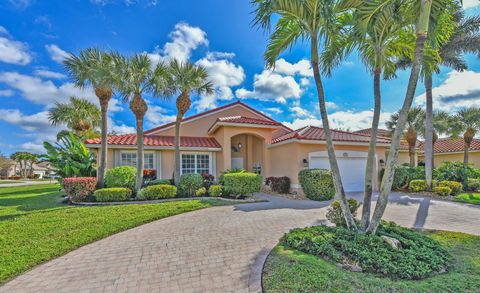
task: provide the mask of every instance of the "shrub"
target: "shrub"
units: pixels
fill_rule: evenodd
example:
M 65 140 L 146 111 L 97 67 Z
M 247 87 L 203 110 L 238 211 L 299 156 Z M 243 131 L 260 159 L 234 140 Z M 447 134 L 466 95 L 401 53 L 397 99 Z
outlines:
M 468 179 L 467 186 L 467 191 L 480 191 L 480 179 Z
M 437 241 L 419 232 L 391 224 L 379 226 L 376 235 L 358 233 L 354 231 L 341 227 L 316 226 L 307 228 L 292 230 L 282 238 L 281 243 L 288 247 L 338 263 L 358 264 L 364 272 L 378 274 L 397 279 L 421 279 L 446 270 L 451 261 L 451 256 Z M 400 241 L 402 249 L 395 250 L 380 237 L 382 236 L 392 237 Z
M 288 177 L 284 176 L 282 177 L 268 177 L 266 180 L 266 185 L 270 186 L 271 190 L 278 193 L 284 194 L 289 193 L 290 189 L 290 180 Z
M 230 173 L 224 174 L 224 190 L 226 194 L 231 195 L 238 197 L 253 193 L 260 191 L 263 180 L 262 176 L 254 173 L 244 172 L 238 173 Z
M 410 181 L 415 180 L 425 180 L 425 167 L 423 166 L 411 167 L 407 166 L 396 166 L 393 180 L 392 185 L 392 190 L 396 190 L 408 187 Z M 380 182 L 384 173 L 384 168 L 380 172 Z
M 173 185 L 172 181 L 169 179 L 154 179 L 156 180 L 152 180 L 145 184 L 145 186 L 160 185 L 160 184 L 167 185 Z
M 208 190 L 204 187 L 202 187 L 198 189 L 195 194 L 198 197 L 202 197 L 206 195 L 207 191 Z
M 114 202 L 125 201 L 129 200 L 132 194 L 132 190 L 128 188 L 121 187 L 118 187 L 114 188 L 106 188 L 100 189 L 95 191 L 94 196 L 96 201 L 101 202 Z
M 298 177 L 301 186 L 306 197 L 312 200 L 328 200 L 332 199 L 335 194 L 335 188 L 332 174 L 329 170 L 319 169 L 304 169 L 299 172 Z
M 337 226 L 340 226 L 347 227 L 343 212 L 341 208 L 341 204 L 340 201 L 336 200 L 331 203 L 327 211 L 326 216 L 326 217 L 329 221 Z M 360 205 L 360 203 L 354 199 L 350 198 L 349 200 L 348 198 L 348 204 L 351 212 L 354 217 L 355 217 L 358 209 Z
M 196 191 L 203 186 L 203 179 L 201 175 L 199 174 L 184 174 L 180 177 L 179 188 L 179 192 L 181 196 L 188 197 L 192 197 L 196 196 Z
M 433 191 L 440 196 L 447 196 L 451 194 L 452 193 L 452 189 L 450 187 L 444 186 L 438 186 L 433 188 Z
M 218 197 L 222 196 L 223 190 L 223 189 L 221 185 L 211 185 L 209 189 L 208 190 L 209 195 L 212 197 Z
M 467 178 L 476 178 L 480 176 L 479 171 L 475 169 L 471 166 L 464 168 L 464 164 L 461 162 L 452 162 L 446 161 L 441 164 L 436 170 L 436 179 L 440 181 L 450 181 L 463 182 Z
M 221 173 L 221 174 L 218 179 L 219 183 L 219 184 L 224 185 L 224 176 L 225 174 L 236 173 L 245 173 L 247 172 L 243 169 L 230 169 L 232 170 L 227 170 Z
M 449 187 L 451 190 L 451 195 L 455 196 L 462 192 L 463 188 L 463 186 L 460 182 L 452 181 L 440 181 L 438 185 L 438 186 L 443 187 Z
M 161 184 L 159 185 L 152 185 L 141 189 L 138 193 L 136 197 L 137 200 L 148 200 L 165 199 L 172 198 L 176 197 L 177 193 L 177 189 L 176 187 L 172 185 Z
M 426 180 L 411 180 L 409 184 L 409 191 L 412 192 L 417 192 L 424 191 L 428 189 L 428 187 L 426 183 Z
M 216 178 L 212 175 L 207 173 L 203 173 L 201 174 L 203 181 L 203 187 L 208 190 L 210 186 L 214 184 L 214 179 Z
M 105 185 L 110 188 L 113 187 L 120 187 L 129 188 L 133 190 L 135 188 L 136 180 L 136 173 L 137 171 L 135 167 L 129 166 L 123 166 L 119 167 L 107 170 L 105 177 Z
M 71 178 L 64 178 L 62 182 L 63 187 L 65 191 L 65 194 L 69 197 L 71 201 L 78 202 L 84 201 L 89 196 L 95 191 L 97 182 L 95 177 L 75 177 Z

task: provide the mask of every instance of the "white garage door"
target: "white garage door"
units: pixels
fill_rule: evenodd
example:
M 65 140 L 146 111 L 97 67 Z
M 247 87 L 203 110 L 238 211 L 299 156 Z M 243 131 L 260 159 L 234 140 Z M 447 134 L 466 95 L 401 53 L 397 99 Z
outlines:
M 360 192 L 364 190 L 365 168 L 366 168 L 367 158 L 362 156 L 363 157 L 340 157 L 339 158 L 337 154 L 337 159 L 344 188 L 345 192 Z M 323 154 L 319 156 L 311 153 L 309 167 L 312 168 L 330 169 L 328 157 L 324 156 Z

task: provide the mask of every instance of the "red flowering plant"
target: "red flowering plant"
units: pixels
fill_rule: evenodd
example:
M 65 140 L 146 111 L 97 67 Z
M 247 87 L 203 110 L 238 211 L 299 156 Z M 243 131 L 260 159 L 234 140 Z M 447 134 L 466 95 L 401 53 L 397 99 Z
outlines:
M 97 181 L 95 177 L 71 177 L 69 178 L 64 178 L 62 182 L 63 187 L 66 195 L 70 201 L 77 202 L 84 201 L 91 195 L 92 195 L 96 188 Z
M 214 184 L 214 179 L 216 178 L 212 175 L 207 173 L 203 173 L 201 174 L 203 181 L 203 187 L 204 187 L 208 190 L 210 186 Z
M 143 174 L 144 179 L 149 181 L 154 180 L 156 179 L 157 175 L 157 171 L 154 169 L 144 169 Z

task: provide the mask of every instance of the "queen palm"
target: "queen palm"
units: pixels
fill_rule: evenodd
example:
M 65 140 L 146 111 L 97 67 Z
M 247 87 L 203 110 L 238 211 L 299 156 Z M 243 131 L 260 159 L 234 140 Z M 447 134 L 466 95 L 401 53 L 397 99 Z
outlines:
M 107 161 L 107 135 L 108 129 L 107 120 L 108 104 L 112 97 L 114 84 L 118 83 L 118 75 L 115 74 L 114 65 L 110 55 L 95 48 L 89 48 L 80 52 L 78 56 L 71 54 L 64 60 L 64 65 L 71 78 L 77 87 L 82 88 L 90 85 L 94 90 L 100 104 L 101 114 L 101 151 L 100 162 L 97 174 L 98 186 L 103 188 Z
M 163 63 L 159 63 L 154 67 L 151 61 L 146 54 L 137 54 L 128 59 L 117 53 L 111 53 L 117 73 L 121 78 L 116 86 L 124 101 L 129 103 L 129 107 L 135 116 L 136 122 L 137 151 L 136 160 L 137 166 L 136 183 L 135 188 L 137 192 L 141 189 L 143 182 L 144 158 L 144 126 L 143 122 L 148 106 L 142 95 L 146 93 L 151 93 L 157 96 L 163 97 L 168 96 L 167 90 L 167 71 L 166 67 Z
M 199 95 L 210 95 L 214 93 L 213 85 L 208 79 L 208 74 L 204 68 L 188 62 L 181 62 L 177 60 L 174 60 L 169 63 L 168 70 L 170 77 L 169 90 L 178 95 L 176 102 L 177 114 L 175 124 L 175 151 L 174 174 L 174 179 L 175 185 L 179 184 L 181 164 L 180 151 L 180 132 L 181 122 L 185 114 L 190 109 L 191 103 L 190 95 L 192 91 Z
M 76 135 L 81 136 L 93 130 L 100 125 L 102 120 L 101 116 L 101 112 L 96 105 L 83 98 L 71 97 L 68 103 L 64 103 L 56 102 L 53 108 L 50 109 L 48 116 L 50 122 L 55 126 L 61 124 L 65 124 L 70 129 L 74 131 Z
M 476 107 L 468 107 L 460 110 L 453 118 L 453 135 L 458 136 L 459 134 L 463 134 L 464 144 L 464 164 L 465 168 L 468 167 L 469 159 L 469 150 L 472 142 L 474 138 L 480 131 L 480 108 Z

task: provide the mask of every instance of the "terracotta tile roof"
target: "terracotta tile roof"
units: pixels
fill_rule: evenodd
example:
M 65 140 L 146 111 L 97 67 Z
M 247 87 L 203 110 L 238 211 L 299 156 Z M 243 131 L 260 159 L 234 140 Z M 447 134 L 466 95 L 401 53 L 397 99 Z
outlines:
M 272 143 L 277 143 L 288 140 L 292 139 L 309 140 L 325 140 L 323 128 L 313 126 L 309 126 L 291 132 L 277 138 L 272 141 Z M 332 130 L 333 141 L 354 142 L 359 142 L 368 143 L 370 140 L 370 136 L 361 134 L 344 131 L 336 130 Z M 377 143 L 390 143 L 390 139 L 378 137 Z
M 181 137 L 180 142 L 181 147 L 208 148 L 221 148 L 220 144 L 212 137 Z M 174 136 L 164 136 L 148 135 L 144 135 L 144 146 L 170 147 L 174 147 Z M 127 134 L 125 135 L 114 135 L 108 137 L 108 145 L 137 145 L 137 138 L 135 134 Z M 88 139 L 84 142 L 87 144 L 101 144 L 101 138 L 96 138 L 94 139 Z
M 239 116 L 232 116 L 230 117 L 221 117 L 217 119 L 217 123 L 218 122 L 237 123 L 248 124 L 269 125 L 276 126 L 282 125 L 278 122 L 270 120 L 260 119 L 251 117 Z
M 371 135 L 372 128 L 366 128 L 368 129 L 357 130 L 359 131 L 355 131 L 352 133 L 367 135 Z M 377 136 L 388 137 L 390 132 L 391 131 L 389 131 L 385 129 L 378 129 Z
M 464 150 L 464 142 L 463 138 L 442 138 L 438 139 L 434 146 L 434 153 L 444 153 L 459 152 L 463 152 Z M 474 139 L 470 147 L 470 150 L 476 151 L 480 151 L 480 139 Z M 424 149 L 424 142 L 421 142 L 421 143 L 419 147 L 422 151 L 423 153 Z

